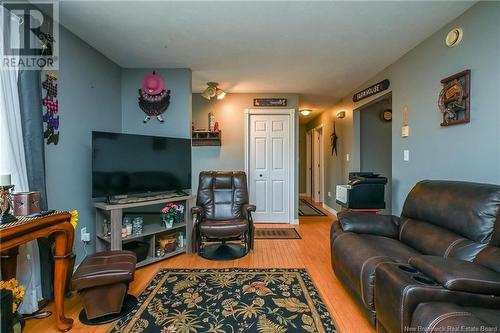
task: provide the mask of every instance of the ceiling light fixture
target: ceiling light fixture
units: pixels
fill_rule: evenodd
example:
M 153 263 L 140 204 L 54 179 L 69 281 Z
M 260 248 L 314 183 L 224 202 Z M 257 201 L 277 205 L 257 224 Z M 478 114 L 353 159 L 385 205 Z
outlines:
M 222 100 L 226 95 L 226 92 L 225 92 L 219 88 L 218 87 L 218 83 L 216 82 L 208 82 L 207 85 L 208 87 L 203 91 L 201 95 L 208 100 L 210 100 L 216 96 L 218 100 Z
M 308 109 L 304 109 L 300 110 L 300 112 L 303 116 L 307 116 L 311 114 L 312 110 Z

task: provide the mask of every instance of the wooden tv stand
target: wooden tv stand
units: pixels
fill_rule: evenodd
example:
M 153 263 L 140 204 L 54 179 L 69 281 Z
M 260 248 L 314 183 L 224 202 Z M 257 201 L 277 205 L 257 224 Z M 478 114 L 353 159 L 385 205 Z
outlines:
M 95 202 L 94 206 L 96 209 L 96 223 L 95 227 L 96 239 L 96 251 L 115 250 L 121 250 L 124 242 L 135 240 L 142 240 L 149 243 L 149 251 L 146 259 L 137 263 L 137 267 L 141 267 L 155 262 L 160 261 L 181 253 L 192 253 L 191 239 L 192 227 L 192 220 L 190 210 L 194 200 L 194 195 L 185 195 L 142 201 L 112 204 L 103 202 Z M 169 231 L 183 231 L 186 238 L 185 246 L 165 255 L 161 257 L 156 257 L 155 249 L 156 237 L 160 234 Z M 169 202 L 179 202 L 185 206 L 184 223 L 175 224 L 172 228 L 167 229 L 162 226 L 160 212 L 161 206 Z M 122 219 L 124 215 L 139 216 L 142 214 L 148 215 L 144 217 L 143 233 L 139 235 L 132 235 L 122 239 Z M 105 218 L 110 222 L 110 236 L 103 235 L 103 225 Z M 139 210 L 143 208 L 146 212 Z M 158 206 L 158 211 L 154 206 Z

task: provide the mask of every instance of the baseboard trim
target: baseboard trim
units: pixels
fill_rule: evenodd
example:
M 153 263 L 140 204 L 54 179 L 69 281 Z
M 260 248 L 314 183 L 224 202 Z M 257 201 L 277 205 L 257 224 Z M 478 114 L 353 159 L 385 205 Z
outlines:
M 297 219 L 293 219 L 292 221 L 293 222 L 289 224 L 293 225 L 298 225 L 299 223 L 299 219 L 295 218 Z
M 324 203 L 323 202 L 322 207 L 330 213 L 334 215 L 335 216 L 337 216 L 338 212 L 339 211 L 337 211 L 326 204 Z
M 308 197 L 308 194 L 306 193 L 299 193 L 299 197 L 301 198 Z

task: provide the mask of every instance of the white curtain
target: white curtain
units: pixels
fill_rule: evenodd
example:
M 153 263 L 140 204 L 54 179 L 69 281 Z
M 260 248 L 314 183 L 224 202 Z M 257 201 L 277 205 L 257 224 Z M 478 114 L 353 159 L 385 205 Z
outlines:
M 18 90 L 17 84 L 18 76 L 18 69 L 0 69 L 0 145 L 1 149 L 0 158 L 0 174 L 11 174 L 12 180 L 16 192 L 29 191 L 24 147 L 23 140 L 20 109 Z M 19 247 L 19 253 L 17 261 L 17 278 L 21 284 L 25 287 L 25 298 L 18 311 L 21 313 L 32 313 L 38 310 L 38 302 L 42 297 L 39 256 L 37 242 L 33 241 Z M 3 41 L 16 42 L 11 40 L 13 37 L 19 39 L 19 21 L 17 17 L 9 15 L 11 20 L 10 31 L 3 31 L 4 35 L 8 33 L 9 38 L 2 38 L 2 43 L 0 43 L 0 48 L 3 48 Z

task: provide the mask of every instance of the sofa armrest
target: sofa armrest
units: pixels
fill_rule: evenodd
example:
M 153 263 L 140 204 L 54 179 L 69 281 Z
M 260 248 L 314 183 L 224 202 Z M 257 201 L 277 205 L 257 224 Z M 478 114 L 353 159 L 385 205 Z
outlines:
M 444 287 L 449 290 L 500 296 L 500 274 L 481 265 L 471 262 L 453 258 L 445 258 L 437 256 L 417 256 L 411 258 L 409 263 L 427 276 L 438 282 Z
M 399 231 L 399 217 L 388 215 L 383 215 L 361 212 L 345 211 L 338 214 L 338 218 L 343 231 L 364 234 L 369 234 L 383 236 L 397 239 Z

